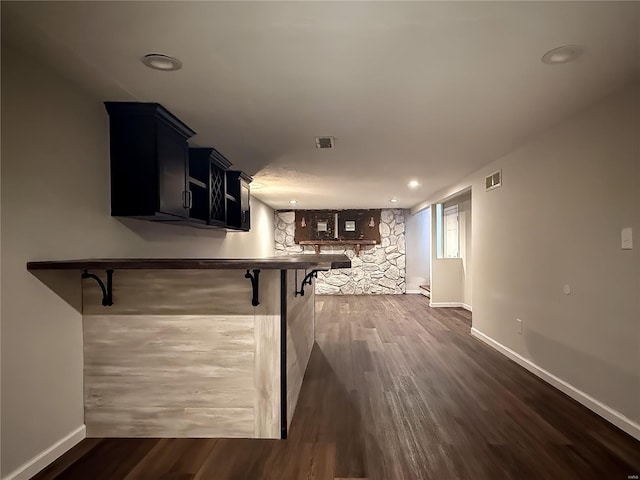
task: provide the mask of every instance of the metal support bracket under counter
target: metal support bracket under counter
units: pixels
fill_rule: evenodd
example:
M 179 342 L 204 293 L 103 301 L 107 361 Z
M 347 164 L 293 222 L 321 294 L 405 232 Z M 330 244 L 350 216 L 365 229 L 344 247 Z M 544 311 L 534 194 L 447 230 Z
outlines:
M 251 283 L 253 294 L 251 303 L 254 307 L 259 305 L 259 279 L 260 269 L 253 269 L 253 274 L 248 270 L 246 271 L 245 278 L 250 279 Z
M 306 274 L 301 284 L 300 289 L 295 291 L 296 298 L 299 295 L 304 296 L 305 294 L 304 289 L 306 284 L 312 286 L 312 279 L 315 278 L 317 279 L 318 272 L 323 271 L 328 271 L 328 269 L 315 269 L 310 272 Z M 297 286 L 297 271 L 296 269 L 295 279 L 295 283 Z
M 113 269 L 107 269 L 106 272 L 107 282 L 106 287 L 100 277 L 95 274 L 90 273 L 85 269 L 81 275 L 81 279 L 86 279 L 90 278 L 95 280 L 101 289 L 102 293 L 102 306 L 109 306 L 113 305 L 113 296 L 112 292 L 113 284 L 112 278 L 113 278 Z

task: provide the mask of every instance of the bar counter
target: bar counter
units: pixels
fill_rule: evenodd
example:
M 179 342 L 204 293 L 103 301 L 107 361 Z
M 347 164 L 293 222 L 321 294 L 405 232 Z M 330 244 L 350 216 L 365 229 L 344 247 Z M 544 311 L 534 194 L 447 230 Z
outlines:
M 286 438 L 293 416 L 307 365 L 315 339 L 315 297 L 312 282 L 317 271 L 335 268 L 350 268 L 351 262 L 345 255 L 317 255 L 308 255 L 246 259 L 87 259 L 28 262 L 27 269 L 81 312 L 84 344 L 84 391 L 85 421 L 88 437 L 197 437 Z
M 327 254 L 304 254 L 306 255 L 251 258 L 237 258 L 233 259 L 217 258 L 138 258 L 112 259 L 85 259 L 50 261 L 35 261 L 26 263 L 28 271 L 43 270 L 108 269 L 228 269 L 317 269 L 350 268 L 351 262 L 347 256 L 342 254 L 335 255 Z

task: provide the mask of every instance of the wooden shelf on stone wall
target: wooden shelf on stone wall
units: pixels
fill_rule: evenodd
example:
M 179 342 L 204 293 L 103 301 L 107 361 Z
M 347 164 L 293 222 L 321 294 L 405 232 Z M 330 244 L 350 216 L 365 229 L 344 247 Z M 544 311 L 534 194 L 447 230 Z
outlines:
M 316 254 L 320 254 L 321 246 L 344 246 L 346 245 L 355 247 L 356 256 L 359 256 L 361 246 L 374 245 L 378 243 L 374 240 L 361 239 L 359 240 L 342 240 L 339 239 L 335 240 L 303 240 L 298 243 L 301 245 L 310 245 L 314 246 L 315 252 Z

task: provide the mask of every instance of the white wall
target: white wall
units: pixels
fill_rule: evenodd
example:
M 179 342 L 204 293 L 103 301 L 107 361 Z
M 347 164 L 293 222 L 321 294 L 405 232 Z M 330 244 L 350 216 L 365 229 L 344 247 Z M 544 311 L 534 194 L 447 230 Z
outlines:
M 426 209 L 413 215 L 406 213 L 405 217 L 406 267 L 406 287 L 407 293 L 418 293 L 420 285 L 430 284 L 430 253 L 431 209 Z
M 250 233 L 227 233 L 156 224 L 133 220 L 123 221 L 110 217 L 108 118 L 100 99 L 92 98 L 52 71 L 23 57 L 2 44 L 2 218 L 2 277 L 12 282 L 2 282 L 2 399 L 2 478 L 60 439 L 83 425 L 83 364 L 81 315 L 26 270 L 26 261 L 35 260 L 99 257 L 249 257 L 272 256 L 274 248 L 273 210 L 252 198 L 252 228 Z
M 472 201 L 470 196 L 458 204 L 460 247 L 460 252 L 462 264 L 462 303 L 468 308 L 472 308 L 472 284 L 473 272 L 472 249 Z
M 435 196 L 441 198 L 467 187 L 473 188 L 473 281 L 473 327 L 513 352 L 521 359 L 545 370 L 570 386 L 573 396 L 640 438 L 640 253 L 640 85 L 635 85 L 608 98 L 563 122 L 531 142 L 496 161 Z M 502 168 L 503 186 L 489 192 L 484 192 L 484 177 Z M 631 226 L 634 232 L 634 250 L 621 250 L 620 228 Z M 523 334 L 517 334 L 516 317 L 523 320 Z M 562 293 L 565 283 L 571 286 L 571 295 Z
M 463 306 L 470 309 L 472 305 L 472 274 L 471 249 L 472 245 L 471 236 L 471 192 L 467 190 L 461 193 L 457 193 L 452 197 L 439 199 L 438 202 L 443 204 L 443 208 L 458 205 L 459 245 L 460 258 L 437 258 L 436 243 L 437 230 L 436 226 L 437 218 L 433 217 L 431 222 L 432 228 L 432 237 L 431 242 L 434 247 L 431 253 L 432 268 L 431 273 L 431 300 L 430 305 L 435 307 L 444 306 Z M 436 211 L 435 203 L 429 210 Z
M 461 306 L 464 295 L 463 288 L 463 268 L 462 259 L 458 258 L 432 258 L 431 287 L 430 306 L 437 307 Z
M 436 204 L 433 204 L 429 210 L 434 213 L 431 216 L 431 275 L 430 284 L 431 288 L 430 305 L 435 306 L 449 306 L 453 304 L 459 305 L 462 301 L 463 295 L 462 284 L 463 286 L 463 277 L 462 262 L 460 258 L 438 258 L 437 253 L 437 225 Z

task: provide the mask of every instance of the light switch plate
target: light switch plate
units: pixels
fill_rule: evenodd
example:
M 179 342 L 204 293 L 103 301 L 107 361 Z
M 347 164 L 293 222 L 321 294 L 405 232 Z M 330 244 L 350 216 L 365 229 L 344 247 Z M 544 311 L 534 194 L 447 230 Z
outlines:
M 630 227 L 625 227 L 627 228 L 622 228 L 621 233 L 621 248 L 624 250 L 631 250 L 633 247 L 633 237 L 632 228 Z

